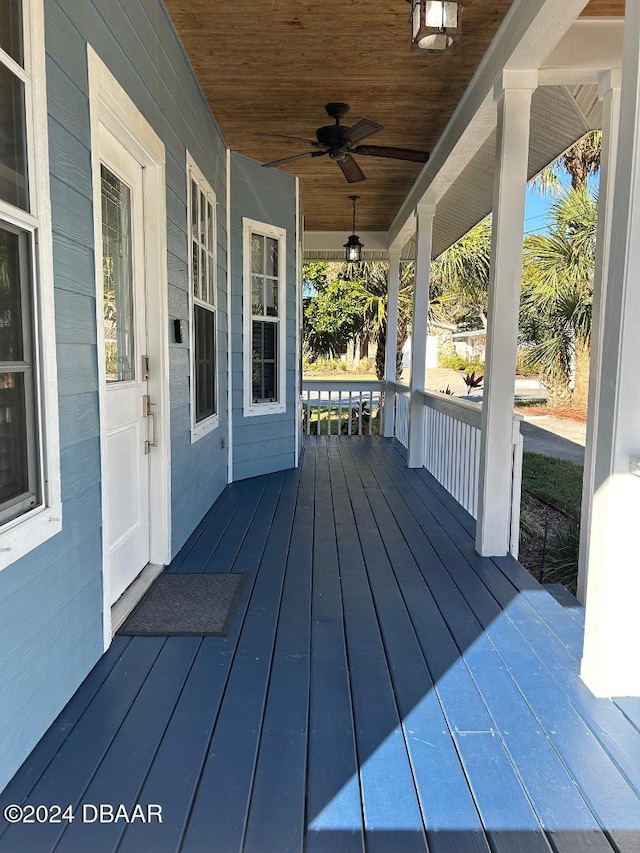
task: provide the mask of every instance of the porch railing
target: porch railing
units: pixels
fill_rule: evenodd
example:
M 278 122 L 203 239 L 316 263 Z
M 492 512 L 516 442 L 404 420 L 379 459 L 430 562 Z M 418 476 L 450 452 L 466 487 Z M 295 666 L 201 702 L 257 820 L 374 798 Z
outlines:
M 395 393 L 395 405 L 394 436 L 405 448 L 408 448 L 409 428 L 410 406 L 411 393 L 409 387 L 399 383 L 395 383 L 394 387 Z
M 478 498 L 482 405 L 434 392 L 421 391 L 425 408 L 424 443 L 425 467 L 475 520 L 478 510 Z M 514 414 L 512 423 L 511 446 L 511 512 L 510 551 L 517 559 L 518 551 L 523 449 L 523 440 L 520 431 L 521 416 Z M 394 435 L 403 446 L 408 447 L 410 400 L 410 388 L 395 383 L 396 401 Z
M 425 407 L 425 424 L 424 447 L 425 467 L 473 517 L 477 518 L 477 509 L 480 448 L 480 434 L 482 410 L 481 404 L 456 399 L 437 393 L 424 391 L 422 395 Z
M 384 396 L 384 383 L 379 381 L 337 380 L 302 380 L 303 432 L 307 435 L 378 435 Z

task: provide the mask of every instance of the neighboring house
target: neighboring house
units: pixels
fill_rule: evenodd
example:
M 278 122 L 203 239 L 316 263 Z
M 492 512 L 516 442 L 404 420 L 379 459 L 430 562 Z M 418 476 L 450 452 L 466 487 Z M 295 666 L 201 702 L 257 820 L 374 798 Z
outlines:
M 469 361 L 478 361 L 483 362 L 485 357 L 486 341 L 486 330 L 479 329 L 460 332 L 454 332 L 452 336 L 453 347 L 457 355 Z
M 0 408 L 0 676 L 0 785 L 1 789 L 112 640 L 112 605 L 146 565 L 167 565 L 229 481 L 296 465 L 297 264 L 301 236 L 296 179 L 228 151 L 161 2 L 77 3 L 70 0 L 14 0 L 2 4 L 0 68 L 2 75 L 0 202 L 1 395 Z
M 433 369 L 439 367 L 439 358 L 441 351 L 451 345 L 456 326 L 452 324 L 441 321 L 430 322 L 427 330 L 426 353 L 426 369 Z M 403 367 L 409 367 L 411 363 L 412 337 L 410 333 L 403 347 Z

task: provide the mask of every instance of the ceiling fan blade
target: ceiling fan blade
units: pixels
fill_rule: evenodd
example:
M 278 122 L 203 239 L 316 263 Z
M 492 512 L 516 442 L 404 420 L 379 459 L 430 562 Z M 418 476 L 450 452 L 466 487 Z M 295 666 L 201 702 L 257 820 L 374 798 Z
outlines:
M 400 148 L 396 147 L 362 145 L 354 148 L 352 152 L 359 155 L 372 156 L 424 163 L 428 161 L 430 153 L 411 149 Z
M 315 147 L 320 147 L 320 143 L 315 140 L 294 136 L 271 133 L 263 132 L 257 132 L 253 134 L 257 136 L 274 138 L 295 141 L 304 142 L 311 145 Z
M 277 166 L 289 162 L 309 157 L 314 157 L 323 156 L 329 152 L 326 151 L 310 151 L 269 162 L 261 165 L 270 167 Z
M 366 180 L 366 177 L 355 160 L 348 153 L 345 158 L 335 160 L 349 183 L 354 183 Z
M 345 140 L 348 145 L 353 145 L 371 135 L 384 129 L 384 127 L 378 123 L 368 119 L 362 119 L 352 126 L 345 135 Z

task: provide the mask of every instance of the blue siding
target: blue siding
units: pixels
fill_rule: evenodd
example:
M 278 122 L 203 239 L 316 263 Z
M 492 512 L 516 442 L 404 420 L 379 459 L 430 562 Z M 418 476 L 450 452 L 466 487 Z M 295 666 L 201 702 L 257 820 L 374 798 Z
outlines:
M 172 553 L 176 553 L 227 483 L 227 453 L 220 440 L 227 435 L 226 268 L 226 147 L 160 0 L 45 0 L 48 99 L 61 452 L 63 531 L 0 574 L 0 790 L 12 775 L 102 653 L 102 601 L 100 461 L 90 137 L 87 61 L 87 43 L 91 44 L 165 144 L 166 151 L 169 317 L 183 319 L 188 330 L 186 183 L 185 165 L 187 148 L 215 190 L 218 201 L 218 312 L 220 428 L 191 445 L 190 432 L 189 361 L 187 345 L 170 343 Z
M 295 466 L 296 344 L 296 217 L 295 178 L 276 169 L 265 169 L 259 164 L 241 155 L 231 154 L 231 262 L 232 278 L 231 337 L 233 402 L 233 479 L 237 480 L 277 471 Z M 243 217 L 286 229 L 287 264 L 286 269 L 286 412 L 279 414 L 244 417 L 243 408 Z

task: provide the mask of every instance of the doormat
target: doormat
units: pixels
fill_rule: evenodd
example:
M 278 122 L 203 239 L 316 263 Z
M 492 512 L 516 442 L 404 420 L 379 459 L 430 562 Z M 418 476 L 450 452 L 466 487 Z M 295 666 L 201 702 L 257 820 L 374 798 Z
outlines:
M 245 575 L 240 573 L 219 574 L 211 573 L 163 573 L 156 580 L 117 632 L 118 635 L 137 636 L 226 636 L 238 605 Z

